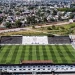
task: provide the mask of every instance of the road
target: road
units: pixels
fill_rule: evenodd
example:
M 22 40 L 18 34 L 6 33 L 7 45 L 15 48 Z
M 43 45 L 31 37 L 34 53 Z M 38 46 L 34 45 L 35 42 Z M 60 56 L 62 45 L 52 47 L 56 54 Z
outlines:
M 24 30 L 33 30 L 32 27 L 27 27 L 25 28 L 16 28 L 12 29 L 0 30 L 0 33 L 12 32 Z M 61 23 L 53 24 L 54 25 L 62 25 L 69 24 L 69 22 L 63 22 L 65 23 Z M 43 26 L 41 27 L 46 27 L 51 26 L 53 25 L 41 25 Z M 40 28 L 41 26 L 35 26 L 35 28 Z M 38 32 L 40 31 L 34 30 Z

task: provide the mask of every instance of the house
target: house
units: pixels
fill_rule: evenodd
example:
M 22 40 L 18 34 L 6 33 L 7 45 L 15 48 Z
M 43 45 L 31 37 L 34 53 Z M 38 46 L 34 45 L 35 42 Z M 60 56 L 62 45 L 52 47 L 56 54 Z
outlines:
M 69 19 L 69 23 L 73 23 L 73 19 Z

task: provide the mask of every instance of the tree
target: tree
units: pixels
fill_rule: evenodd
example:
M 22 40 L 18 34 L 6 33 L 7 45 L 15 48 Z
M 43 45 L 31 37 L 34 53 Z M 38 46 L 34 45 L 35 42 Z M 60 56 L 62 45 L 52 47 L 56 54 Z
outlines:
M 23 24 L 19 21 L 21 20 L 17 20 L 15 23 L 16 27 L 21 27 L 22 25 Z
M 28 9 L 30 10 L 34 9 L 34 6 L 29 6 Z
M 29 15 L 27 18 L 27 24 L 30 24 L 31 22 L 31 17 Z
M 0 14 L 2 14 L 2 11 L 0 11 Z
M 47 18 L 45 16 L 43 19 L 44 22 L 47 22 Z
M 59 15 L 58 20 L 62 21 L 60 20 L 62 20 L 61 15 Z
M 3 17 L 0 17 L 0 23 L 2 23 L 3 19 Z
M 66 34 L 70 34 L 74 33 L 72 29 L 67 29 Z
M 71 14 L 70 17 L 70 19 L 74 18 L 74 14 Z
M 13 15 L 14 15 L 11 11 L 9 14 L 10 16 Z
M 16 15 L 20 15 L 20 12 L 16 12 Z
M 35 26 L 33 24 L 32 28 L 35 29 Z
M 56 20 L 53 18 L 50 19 L 51 22 L 55 22 Z
M 63 26 L 59 27 L 63 30 L 65 29 Z
M 31 23 L 33 24 L 37 23 L 37 20 L 35 18 L 37 17 L 33 16 L 31 18 Z
M 49 15 L 51 11 L 49 10 L 47 10 L 47 12 Z
M 75 12 L 75 8 L 59 8 L 56 10 L 61 11 L 71 12 Z
M 53 15 L 57 15 L 57 11 L 55 10 L 53 10 Z
M 52 30 L 52 28 L 50 27 L 46 28 L 49 30 Z
M 38 12 L 36 12 L 36 15 L 40 17 L 41 15 L 41 10 L 38 10 Z
M 52 29 L 56 29 L 55 25 L 52 25 Z
M 27 19 L 27 23 L 29 24 L 33 24 L 37 23 L 37 20 L 35 20 L 35 16 L 30 16 L 32 17 L 28 16 Z
M 6 28 L 11 28 L 12 27 L 10 22 L 6 22 L 5 24 Z

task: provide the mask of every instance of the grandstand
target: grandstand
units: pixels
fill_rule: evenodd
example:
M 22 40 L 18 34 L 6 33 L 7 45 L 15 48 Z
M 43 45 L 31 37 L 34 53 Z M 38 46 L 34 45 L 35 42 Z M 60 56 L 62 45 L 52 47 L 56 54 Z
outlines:
M 70 40 L 69 36 L 55 36 L 51 37 L 43 36 L 2 36 L 1 39 L 1 44 L 16 44 L 29 45 L 43 45 L 56 44 L 70 44 L 71 42 L 71 38 Z
M 48 43 L 51 44 L 70 44 L 71 43 L 70 40 L 69 36 L 55 36 L 51 37 L 48 37 Z
M 23 36 L 22 43 L 24 45 L 29 45 L 27 44 L 32 45 L 38 44 L 37 45 L 41 44 L 44 45 L 48 44 L 48 40 L 47 36 Z
M 2 69 L 2 73 L 6 73 L 7 71 L 7 73 L 20 74 L 26 74 L 24 75 L 29 74 L 36 75 L 36 74 L 40 75 L 41 74 L 49 74 L 54 73 L 58 75 L 65 73 L 63 74 L 67 73 L 67 74 L 71 73 L 69 74 L 74 73 L 75 75 L 75 65 L 70 64 L 72 65 L 61 64 L 63 65 L 59 64 L 50 64 L 48 60 L 48 64 L 46 60 L 46 63 L 45 60 L 42 64 L 42 61 L 40 65 L 37 60 L 37 63 L 33 62 L 34 63 L 30 63 L 31 61 L 28 63 L 23 64 L 19 64 L 13 65 L 15 64 L 8 64 L 10 65 L 6 64 L 8 65 L 2 65 L 1 63 L 0 68 L 1 71 Z
M 22 44 L 22 36 L 1 36 L 1 44 Z

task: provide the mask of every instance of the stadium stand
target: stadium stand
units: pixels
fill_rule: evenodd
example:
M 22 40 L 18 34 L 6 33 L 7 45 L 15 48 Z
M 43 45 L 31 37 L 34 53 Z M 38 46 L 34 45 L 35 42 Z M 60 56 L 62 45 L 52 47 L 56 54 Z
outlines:
M 32 74 L 34 71 L 36 75 L 37 73 L 40 74 L 40 73 L 43 74 L 49 74 L 53 72 L 56 73 L 75 73 L 75 65 L 70 65 L 66 64 L 68 65 L 64 64 L 60 65 L 62 64 L 52 64 L 45 62 L 47 63 L 43 63 L 39 64 L 34 62 L 32 63 L 18 64 L 14 64 L 4 65 L 0 65 L 0 70 L 3 72 L 8 72 L 13 73 L 11 72 L 15 73 L 19 73 Z
M 75 49 L 75 35 L 69 35 L 69 37 L 71 40 L 71 44 L 74 49 Z
M 2 36 L 1 39 L 1 44 L 22 44 L 22 36 Z
M 48 44 L 48 40 L 47 36 L 23 36 L 22 43 L 23 45 L 27 45 L 27 44 L 31 45 L 35 45 L 35 44 L 39 45 L 40 44 L 44 45 Z
M 71 41 L 70 40 L 69 36 L 54 36 L 52 37 L 48 37 L 48 44 L 70 44 Z
M 71 40 L 72 41 L 69 37 L 70 36 L 54 36 L 50 37 L 44 36 L 1 36 L 0 44 L 16 44 L 29 45 L 42 45 L 55 44 L 71 44 Z M 74 40 L 73 39 L 73 41 L 74 41 Z

